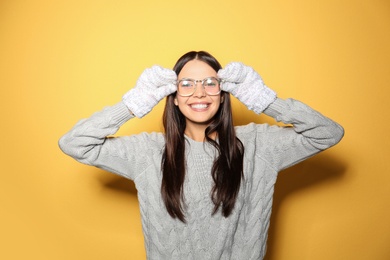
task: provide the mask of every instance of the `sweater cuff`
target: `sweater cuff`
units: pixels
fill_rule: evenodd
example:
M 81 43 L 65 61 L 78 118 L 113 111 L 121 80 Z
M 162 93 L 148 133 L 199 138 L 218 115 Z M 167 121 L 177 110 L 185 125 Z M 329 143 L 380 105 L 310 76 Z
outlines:
M 272 117 L 278 121 L 280 121 L 280 120 L 279 116 L 285 113 L 286 110 L 287 112 L 289 107 L 286 101 L 280 98 L 276 98 L 274 102 L 272 103 L 264 110 L 264 114 L 268 115 L 268 116 Z
M 131 114 L 128 108 L 123 102 L 120 102 L 112 106 L 112 111 L 111 109 L 112 114 L 111 117 L 114 122 L 120 126 L 122 125 L 129 120 L 135 116 Z

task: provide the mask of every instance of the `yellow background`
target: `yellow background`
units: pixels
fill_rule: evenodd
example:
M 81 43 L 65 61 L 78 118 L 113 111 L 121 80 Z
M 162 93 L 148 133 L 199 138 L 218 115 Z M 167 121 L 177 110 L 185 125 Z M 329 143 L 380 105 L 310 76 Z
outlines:
M 131 182 L 92 167 L 82 165 L 61 153 L 57 145 L 57 140 L 79 120 L 104 107 L 115 103 L 132 87 L 143 70 L 155 64 L 171 68 L 181 55 L 190 50 L 208 50 L 224 65 L 231 61 L 241 61 L 255 68 L 269 86 L 283 98 L 291 97 L 301 100 L 342 124 L 346 131 L 346 136 L 339 145 L 280 174 L 276 187 L 272 221 L 269 236 L 268 260 L 390 259 L 390 176 L 389 159 L 390 5 L 388 0 L 320 1 L 303 0 L 279 1 L 252 0 L 128 1 L 123 0 L 103 1 L 63 1 L 41 0 L 31 1 L 14 0 L 0 2 L 0 60 L 1 112 L 0 251 L 0 259 L 145 259 L 136 192 Z M 119 135 L 161 130 L 162 102 L 142 120 L 135 119 L 123 127 Z M 269 121 L 265 116 L 256 116 L 234 99 L 235 124 Z

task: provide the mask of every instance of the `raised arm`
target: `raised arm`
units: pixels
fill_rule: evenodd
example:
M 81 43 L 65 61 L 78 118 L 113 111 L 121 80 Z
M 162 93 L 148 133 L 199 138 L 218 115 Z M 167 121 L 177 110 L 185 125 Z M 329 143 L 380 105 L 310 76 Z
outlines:
M 286 168 L 334 145 L 340 141 L 344 134 L 343 128 L 335 122 L 301 102 L 293 99 L 284 100 L 277 98 L 276 93 L 264 84 L 259 74 L 251 68 L 241 63 L 229 63 L 225 69 L 219 71 L 218 75 L 223 79 L 222 89 L 229 92 L 235 96 L 250 109 L 259 114 L 263 112 L 281 122 L 292 125 L 292 127 L 270 127 L 265 131 L 261 133 L 263 138 L 260 138 L 262 147 L 273 147 L 266 152 L 269 155 L 261 155 L 269 158 L 268 160 L 279 170 Z
M 311 108 L 307 105 L 297 100 L 291 99 L 282 100 L 278 98 L 266 108 L 264 113 L 272 117 L 277 121 L 292 125 L 292 127 L 278 127 L 278 131 L 270 131 L 269 136 L 275 137 L 267 140 L 274 140 L 274 152 L 276 156 L 273 157 L 278 170 L 282 170 L 331 147 L 338 143 L 342 138 L 344 134 L 344 129 L 337 123 Z
M 122 102 L 96 113 L 90 117 L 80 121 L 67 133 L 59 140 L 59 145 L 62 151 L 73 158 L 82 163 L 95 166 L 119 174 L 128 178 L 133 179 L 134 175 L 131 171 L 137 152 L 145 148 L 145 142 L 142 135 L 135 137 L 122 137 L 114 138 L 109 136 L 115 134 L 122 125 L 134 116 L 141 117 L 145 115 L 162 99 L 166 96 L 176 91 L 176 74 L 171 70 L 155 66 L 144 71 L 138 80 L 136 86 L 124 95 Z

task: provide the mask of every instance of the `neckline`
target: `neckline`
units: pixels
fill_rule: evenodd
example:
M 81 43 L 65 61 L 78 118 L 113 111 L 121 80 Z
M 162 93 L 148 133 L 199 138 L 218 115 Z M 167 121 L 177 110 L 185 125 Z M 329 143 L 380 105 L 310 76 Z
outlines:
M 189 135 L 184 134 L 185 139 L 190 143 L 192 143 L 198 145 L 202 145 L 202 146 L 210 144 L 211 145 L 210 143 L 205 140 L 206 141 L 197 141 L 188 136 Z M 215 141 L 218 143 L 219 143 L 218 137 Z
M 188 136 L 189 135 L 184 134 L 185 139 L 192 143 L 202 144 L 202 146 L 205 142 L 206 143 L 208 142 L 202 141 L 197 141 Z

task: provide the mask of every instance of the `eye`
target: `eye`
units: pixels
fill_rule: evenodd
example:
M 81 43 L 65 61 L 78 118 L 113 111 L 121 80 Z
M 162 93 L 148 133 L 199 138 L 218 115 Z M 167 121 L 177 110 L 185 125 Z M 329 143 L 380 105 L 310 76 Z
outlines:
M 206 87 L 216 87 L 218 85 L 218 81 L 216 79 L 210 78 L 208 80 L 207 78 L 204 84 Z
M 180 81 L 180 87 L 185 88 L 191 88 L 193 85 L 192 81 L 188 80 L 184 80 Z

